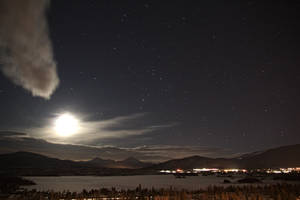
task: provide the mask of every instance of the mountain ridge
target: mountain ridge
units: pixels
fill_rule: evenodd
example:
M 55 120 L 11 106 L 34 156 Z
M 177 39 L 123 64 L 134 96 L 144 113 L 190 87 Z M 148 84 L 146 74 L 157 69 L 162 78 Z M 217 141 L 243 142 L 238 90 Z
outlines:
M 103 159 L 99 157 L 97 157 L 95 158 L 85 162 L 81 161 L 81 163 L 89 163 L 100 167 L 111 168 L 121 168 L 136 169 L 146 167 L 152 165 L 152 163 L 141 162 L 141 161 L 133 157 L 129 157 L 123 160 L 117 161 L 109 159 Z
M 178 159 L 174 159 L 164 162 L 156 164 L 144 163 L 133 157 L 129 157 L 121 161 L 107 160 L 97 157 L 88 161 L 82 161 L 62 160 L 57 158 L 49 157 L 31 152 L 27 152 L 21 151 L 8 154 L 0 154 L 0 171 L 4 172 L 15 173 L 23 175 L 49 175 L 53 174 L 66 175 L 105 175 L 128 174 L 142 174 L 146 172 L 154 173 L 163 169 L 175 169 L 179 168 L 183 169 L 204 168 L 244 168 L 248 169 L 259 168 L 299 167 L 300 167 L 300 144 L 296 144 L 269 149 L 264 151 L 251 153 L 244 156 L 233 158 L 210 158 L 197 155 Z
M 300 144 L 296 144 L 294 145 L 280 146 L 280 147 L 269 149 L 262 151 L 258 151 L 248 154 L 233 158 L 213 158 L 197 156 L 192 156 L 184 158 L 171 160 L 151 166 L 150 168 L 155 169 L 173 169 L 180 168 L 184 169 L 199 168 L 235 168 L 246 168 L 250 169 L 255 168 L 268 168 L 291 167 L 300 167 L 300 157 L 297 155 L 300 155 Z

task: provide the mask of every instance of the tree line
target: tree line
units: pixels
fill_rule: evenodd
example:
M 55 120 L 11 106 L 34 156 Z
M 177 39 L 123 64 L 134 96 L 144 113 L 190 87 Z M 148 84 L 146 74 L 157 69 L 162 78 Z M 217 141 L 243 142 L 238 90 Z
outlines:
M 136 199 L 143 200 L 295 200 L 300 199 L 300 184 L 288 184 L 263 185 L 253 185 L 235 186 L 231 185 L 226 187 L 222 186 L 210 186 L 205 189 L 201 189 L 194 191 L 184 190 L 186 189 L 179 190 L 171 187 L 167 189 L 162 188 L 160 189 L 151 188 L 153 189 L 142 188 L 140 184 L 135 190 L 118 190 L 115 188 L 107 189 L 105 188 L 89 190 L 90 191 L 85 190 L 78 192 L 63 191 L 59 192 L 51 191 L 24 190 L 15 192 L 6 197 L 0 197 L 0 199 L 5 199 L 10 198 L 18 200 L 85 200 L 126 200 Z

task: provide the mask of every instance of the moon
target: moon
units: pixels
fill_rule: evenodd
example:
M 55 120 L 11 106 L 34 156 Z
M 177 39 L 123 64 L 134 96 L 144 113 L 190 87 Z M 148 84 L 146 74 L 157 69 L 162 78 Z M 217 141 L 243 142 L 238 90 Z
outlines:
M 57 134 L 62 137 L 67 137 L 71 136 L 77 132 L 79 128 L 79 122 L 77 118 L 72 115 L 68 113 L 66 113 L 61 115 L 55 120 L 55 124 L 54 129 Z

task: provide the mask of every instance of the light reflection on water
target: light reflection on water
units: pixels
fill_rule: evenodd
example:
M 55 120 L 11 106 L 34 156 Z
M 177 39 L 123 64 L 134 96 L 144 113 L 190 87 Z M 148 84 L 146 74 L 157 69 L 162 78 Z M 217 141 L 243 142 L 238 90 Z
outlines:
M 28 189 L 47 190 L 61 191 L 66 190 L 79 192 L 85 189 L 87 190 L 105 188 L 110 188 L 114 187 L 117 189 L 135 189 L 140 183 L 143 188 L 170 188 L 171 186 L 176 189 L 184 189 L 195 190 L 208 187 L 210 185 L 219 185 L 228 186 L 222 183 L 224 179 L 228 179 L 234 182 L 240 178 L 235 178 L 233 179 L 221 177 L 209 176 L 194 176 L 188 177 L 184 179 L 177 179 L 172 175 L 142 175 L 140 176 L 75 176 L 48 177 L 26 177 L 26 178 L 34 181 L 37 185 L 25 187 Z M 270 181 L 264 181 L 264 183 L 275 183 L 269 180 Z

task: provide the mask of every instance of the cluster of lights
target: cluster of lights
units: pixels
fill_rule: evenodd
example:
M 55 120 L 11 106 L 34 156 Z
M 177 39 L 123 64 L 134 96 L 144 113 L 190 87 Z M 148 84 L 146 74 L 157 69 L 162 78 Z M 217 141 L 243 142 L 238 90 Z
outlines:
M 203 172 L 219 172 L 219 169 L 215 168 L 203 168 L 199 169 L 194 169 L 192 170 L 196 173 Z
M 204 172 L 221 173 L 245 173 L 249 172 L 245 169 L 226 169 L 210 168 L 196 168 L 191 171 L 189 170 L 186 171 L 181 169 L 171 170 L 160 170 L 160 173 L 170 174 L 179 173 L 200 173 Z
M 186 174 L 190 173 L 194 173 L 192 171 L 188 170 L 177 169 L 175 170 L 160 170 L 160 173 L 169 174 L 185 173 L 188 173 Z
M 183 173 L 203 173 L 207 172 L 216 173 L 248 173 L 248 170 L 244 169 L 237 169 L 231 168 L 227 169 L 209 168 L 195 168 L 197 169 L 189 170 L 184 170 L 180 169 L 172 170 L 160 170 L 160 173 L 168 174 Z M 272 174 L 277 174 L 297 172 L 300 173 L 300 167 L 296 167 L 294 168 L 288 168 L 270 169 L 257 169 L 253 171 L 251 169 L 251 172 L 262 172 Z
M 300 172 L 300 167 L 295 167 L 297 168 L 284 168 L 274 169 L 270 169 L 266 170 L 266 173 L 275 174 L 279 174 L 286 173 L 284 174 L 289 173 L 296 172 Z
M 225 170 L 221 170 L 221 172 L 230 173 L 245 173 L 249 172 L 245 169 L 223 169 Z
M 198 172 L 209 172 L 218 173 L 216 172 L 223 173 L 247 173 L 247 170 L 245 169 L 236 169 L 232 168 L 226 169 L 210 168 L 203 168 L 199 169 L 193 169 L 193 171 L 197 173 Z

